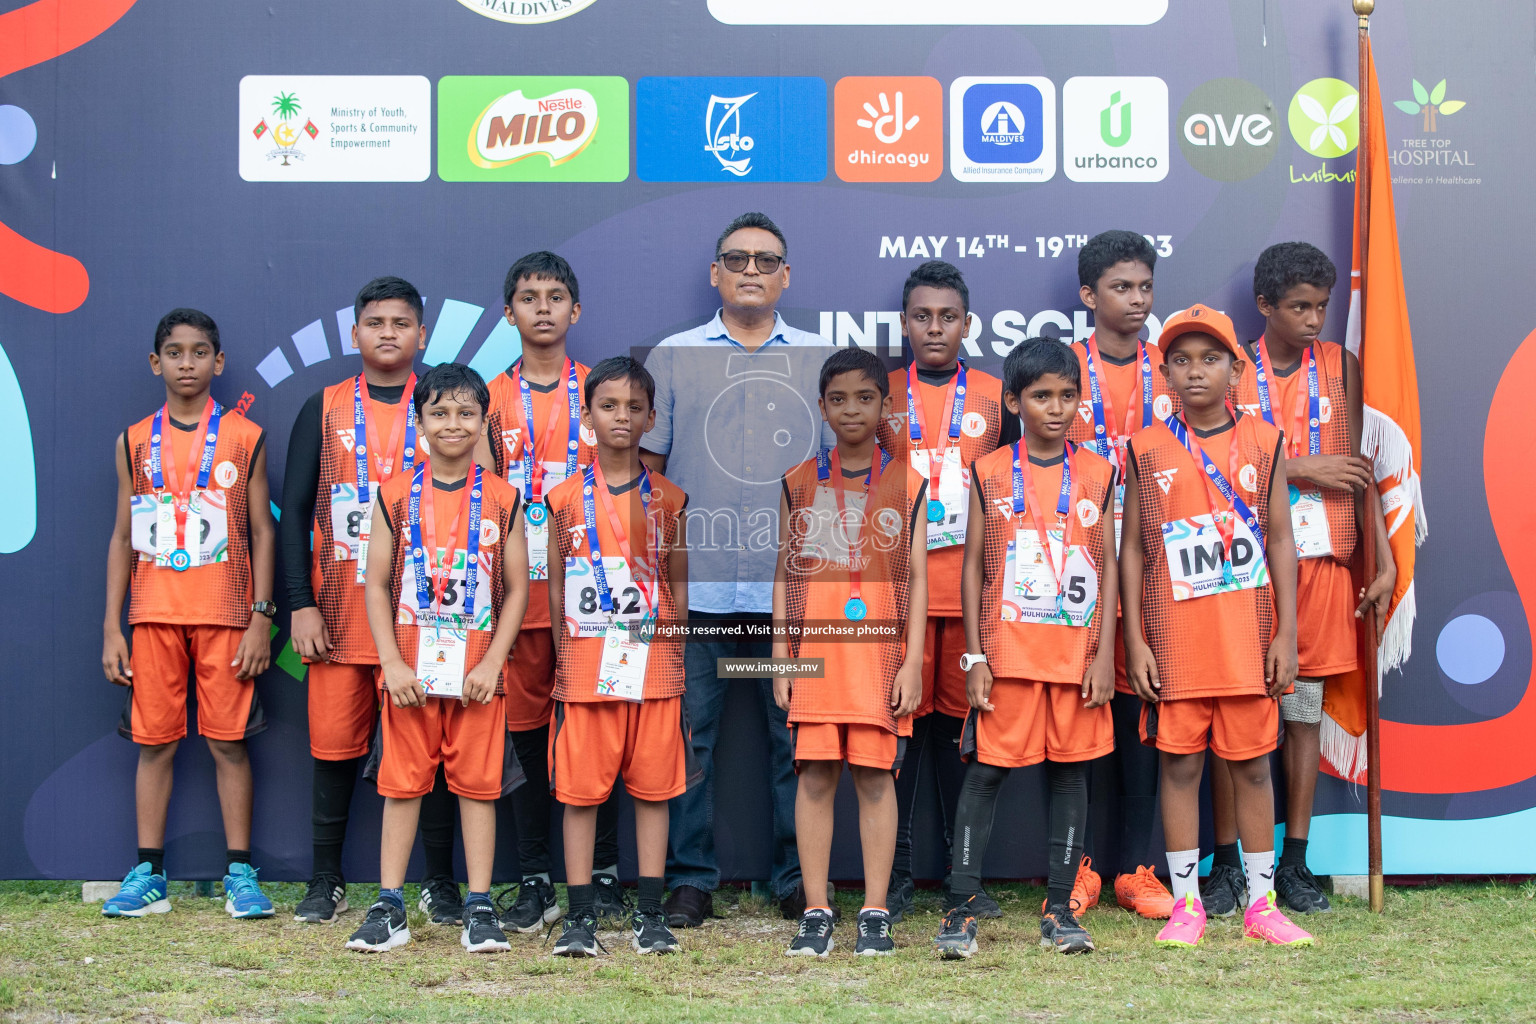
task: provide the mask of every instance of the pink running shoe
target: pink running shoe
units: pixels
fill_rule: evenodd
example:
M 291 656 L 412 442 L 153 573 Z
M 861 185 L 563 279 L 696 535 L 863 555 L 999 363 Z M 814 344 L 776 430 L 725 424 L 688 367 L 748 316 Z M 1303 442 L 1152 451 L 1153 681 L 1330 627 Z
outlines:
M 1158 946 L 1172 948 L 1195 948 L 1200 942 L 1206 930 L 1207 919 L 1203 904 L 1192 894 L 1187 894 L 1183 901 L 1175 903 L 1168 923 L 1159 933 L 1155 941 Z
M 1275 892 L 1271 891 L 1263 897 L 1250 903 L 1244 918 L 1244 938 L 1262 941 L 1281 946 L 1290 947 L 1313 946 L 1314 940 L 1311 935 L 1290 921 L 1277 906 Z

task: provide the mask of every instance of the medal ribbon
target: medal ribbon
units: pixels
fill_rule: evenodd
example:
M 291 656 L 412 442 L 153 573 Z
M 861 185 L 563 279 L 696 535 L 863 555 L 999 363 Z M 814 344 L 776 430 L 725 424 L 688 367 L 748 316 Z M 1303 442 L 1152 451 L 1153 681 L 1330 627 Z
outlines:
M 423 618 L 432 616 L 434 627 L 439 627 L 442 600 L 457 556 L 459 529 L 467 514 L 466 563 L 464 602 L 466 628 L 473 628 L 478 571 L 479 540 L 482 510 L 482 469 L 476 465 L 465 485 L 460 507 L 447 538 L 444 560 L 440 569 L 436 564 L 436 525 L 432 483 L 427 472 L 428 464 L 424 462 L 415 467 L 407 512 L 418 604 Z M 426 532 L 423 546 L 423 504 L 425 505 Z M 432 565 L 429 582 L 428 563 Z
M 408 472 L 414 468 L 416 437 L 415 418 L 411 415 L 410 406 L 417 378 L 413 372 L 404 386 L 397 414 L 394 418 L 387 446 L 381 450 L 377 447 L 378 436 L 372 411 L 372 399 L 365 376 L 360 373 L 354 382 L 354 451 L 359 502 L 366 506 L 370 500 L 370 474 L 368 454 L 371 449 L 381 484 L 393 475 L 393 454 L 403 426 L 405 433 L 404 454 L 401 471 Z
M 186 531 L 189 504 L 194 490 L 206 490 L 214 462 L 219 424 L 222 414 L 222 407 L 210 397 L 205 406 L 197 429 L 202 435 L 201 460 L 196 463 L 199 448 L 195 440 L 189 448 L 187 467 L 179 482 L 172 482 L 169 489 L 174 499 L 173 503 L 176 525 L 176 546 L 178 550 L 186 551 Z M 156 491 L 168 490 L 164 470 L 168 469 L 175 476 L 175 468 L 162 456 L 162 438 L 168 416 L 167 407 L 163 405 L 155 415 L 152 425 L 148 463 L 153 487 Z M 197 474 L 194 483 L 193 476 L 193 465 L 197 465 Z
M 657 561 L 651 593 L 647 593 L 639 575 L 627 534 L 601 471 L 595 460 L 583 469 L 583 513 L 599 599 L 603 611 L 612 614 L 614 606 L 601 551 L 593 495 L 595 490 L 600 491 L 609 521 L 626 564 L 631 570 L 630 575 L 652 615 L 658 611 L 654 599 L 659 597 L 659 530 L 654 552 Z M 640 495 L 644 517 L 648 518 L 649 505 L 652 494 L 648 471 L 642 463 L 640 475 Z
M 1136 429 L 1134 408 L 1128 406 L 1125 412 L 1122 432 L 1117 436 L 1112 433 L 1114 416 L 1112 403 L 1100 379 L 1098 369 L 1101 359 L 1095 335 L 1090 335 L 1086 345 L 1090 400 L 1094 421 L 1094 441 L 1090 443 L 1093 450 L 1111 462 L 1118 474 L 1123 475 L 1122 447 L 1114 442 L 1129 437 Z M 1150 359 L 1144 342 L 1138 340 L 1139 375 L 1141 387 L 1141 429 L 1150 426 L 1153 421 L 1153 382 Z
M 1042 508 L 1033 484 L 1032 473 L 1024 472 L 1019 441 L 1012 444 L 1013 510 L 1015 515 L 1021 515 L 1026 509 L 1034 524 L 1039 540 L 1057 584 L 1057 615 L 1061 614 L 1064 591 L 1062 584 L 1070 548 L 1075 533 L 1076 517 L 1071 514 L 1072 501 L 1074 446 L 1068 442 L 1063 456 L 1061 482 L 1056 511 L 1058 519 L 1063 522 L 1062 556 L 1059 568 L 1051 552 L 1049 534 Z
M 1261 414 L 1266 421 L 1281 428 L 1286 436 L 1290 454 L 1294 457 L 1302 455 L 1299 437 L 1303 421 L 1307 422 L 1307 455 L 1321 454 L 1320 386 L 1314 345 L 1306 348 L 1307 386 L 1305 394 L 1298 388 L 1292 425 L 1290 430 L 1275 422 L 1269 385 L 1269 368 L 1272 364 L 1268 354 L 1265 340 L 1262 336 L 1255 345 L 1256 380 Z
M 1203 476 L 1227 503 L 1233 515 L 1247 524 L 1261 548 L 1266 544 L 1264 532 L 1255 515 L 1237 493 L 1229 479 L 1222 473 L 1192 436 L 1188 427 L 1181 417 L 1171 416 L 1164 423 L 1190 455 L 1203 465 Z M 1208 487 L 1205 492 L 1209 509 L 1222 543 L 1226 576 L 1231 577 L 1231 549 L 1235 532 L 1235 522 L 1230 519 L 1223 521 Z M 1238 474 L 1238 423 L 1233 424 L 1234 435 L 1229 446 L 1228 472 L 1235 478 Z
M 514 368 L 514 376 L 519 386 L 521 401 L 519 424 L 523 441 L 522 448 L 525 501 L 541 504 L 543 496 L 544 459 L 554 432 L 559 412 L 559 404 L 551 402 L 546 427 L 535 448 L 533 426 L 533 407 L 531 389 L 521 372 L 521 359 Z M 575 366 L 568 357 L 561 372 L 566 378 L 568 429 L 568 439 L 565 463 L 567 477 L 574 475 L 577 467 L 579 450 L 578 439 L 580 408 L 579 386 Z
M 957 374 L 947 387 L 944 417 L 949 423 L 948 434 L 940 438 L 938 447 L 929 447 L 924 439 L 926 421 L 920 389 L 914 373 L 915 362 L 907 367 L 907 394 L 909 435 L 914 448 L 929 448 L 929 464 L 930 498 L 936 498 L 943 464 L 949 447 L 958 443 L 964 416 L 967 372 L 963 359 L 957 361 Z
M 861 601 L 861 562 L 863 543 L 862 521 L 853 536 L 849 536 L 846 525 L 845 488 L 839 453 L 835 448 L 831 449 L 821 448 L 817 456 L 817 474 L 819 483 L 825 483 L 830 479 L 835 494 L 839 520 L 838 528 L 842 529 L 848 541 L 849 557 L 850 601 Z M 864 482 L 867 495 L 871 494 L 889 460 L 889 455 L 882 449 L 878 449 L 878 458 L 872 459 L 871 466 Z M 869 500 L 867 496 L 865 513 L 867 519 Z

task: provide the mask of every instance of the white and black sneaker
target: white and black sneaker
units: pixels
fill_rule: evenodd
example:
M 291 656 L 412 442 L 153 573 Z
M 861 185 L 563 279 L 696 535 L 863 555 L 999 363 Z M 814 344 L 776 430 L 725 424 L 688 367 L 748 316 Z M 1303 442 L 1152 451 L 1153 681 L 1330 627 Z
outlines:
M 597 937 L 597 922 L 595 916 L 588 911 L 566 918 L 562 934 L 551 951 L 553 956 L 576 957 L 594 957 L 607 952 Z
M 832 913 L 823 909 L 809 909 L 802 914 L 796 935 L 786 952 L 786 956 L 807 956 L 821 958 L 826 958 L 834 947 L 832 935 L 834 924 Z
M 663 954 L 675 952 L 679 949 L 678 941 L 668 925 L 666 913 L 662 912 L 647 913 L 635 911 L 631 917 L 632 945 L 635 951 L 641 954 Z
M 346 944 L 345 948 L 362 952 L 380 953 L 405 945 L 411 941 L 405 911 L 392 903 L 380 900 L 370 907 L 364 922 L 353 934 Z
M 460 926 L 463 922 L 464 909 L 459 885 L 449 876 L 433 876 L 422 881 L 418 908 L 427 915 L 432 924 L 443 926 Z
M 518 887 L 516 897 L 510 906 L 502 906 L 500 920 L 503 927 L 521 934 L 536 934 L 546 925 L 551 925 L 562 917 L 564 912 L 559 905 L 554 885 L 537 876 L 524 879 Z M 504 898 L 505 892 L 497 897 L 499 906 Z
M 490 953 L 510 951 L 510 947 L 493 906 L 487 902 L 476 902 L 467 905 L 464 914 L 465 923 L 461 935 L 461 944 L 466 951 L 474 953 Z
M 893 954 L 896 948 L 891 933 L 891 917 L 887 910 L 880 909 L 862 909 L 857 918 L 858 936 L 854 953 L 859 956 L 881 956 Z
M 594 888 L 594 912 L 600 925 L 605 924 L 621 927 L 629 922 L 634 912 L 627 895 L 618 878 L 608 873 L 597 873 L 592 876 Z
M 323 873 L 316 875 L 309 881 L 304 898 L 296 905 L 294 920 L 306 923 L 334 923 L 339 915 L 348 910 L 345 882 L 339 875 Z

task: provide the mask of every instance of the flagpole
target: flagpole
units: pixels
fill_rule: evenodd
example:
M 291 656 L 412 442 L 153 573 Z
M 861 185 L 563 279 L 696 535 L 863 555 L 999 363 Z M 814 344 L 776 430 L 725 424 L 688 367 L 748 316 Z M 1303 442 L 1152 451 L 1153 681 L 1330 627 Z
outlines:
M 1374 914 L 1384 910 L 1384 884 L 1381 819 L 1381 780 L 1378 649 L 1375 606 L 1368 605 L 1362 624 L 1365 635 L 1366 716 L 1369 907 Z M 1358 223 L 1355 228 L 1359 239 L 1361 360 L 1366 356 L 1363 340 L 1366 336 L 1368 257 L 1371 187 L 1369 134 L 1372 90 L 1376 87 L 1370 79 L 1369 41 L 1369 19 L 1374 10 L 1376 0 L 1352 0 L 1353 11 L 1358 16 L 1359 110 L 1357 165 Z M 1372 511 L 1365 509 L 1362 501 L 1362 554 L 1367 582 L 1374 577 L 1377 555 Z

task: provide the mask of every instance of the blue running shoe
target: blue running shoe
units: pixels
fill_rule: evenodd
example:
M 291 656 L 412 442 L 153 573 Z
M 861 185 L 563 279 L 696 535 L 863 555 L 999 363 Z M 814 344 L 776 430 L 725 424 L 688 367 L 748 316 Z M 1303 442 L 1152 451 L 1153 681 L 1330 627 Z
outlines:
M 166 877 L 162 874 L 154 874 L 148 861 L 139 864 L 126 875 L 119 893 L 104 902 L 102 914 L 108 917 L 141 917 L 150 914 L 161 914 L 170 912 L 172 908 L 168 898 Z
M 224 879 L 224 886 L 226 895 L 225 910 L 233 918 L 237 919 L 270 917 L 274 915 L 274 907 L 270 900 L 261 890 L 257 881 L 257 869 L 248 864 L 232 862 Z

